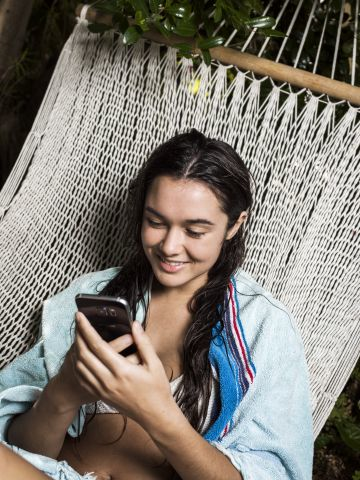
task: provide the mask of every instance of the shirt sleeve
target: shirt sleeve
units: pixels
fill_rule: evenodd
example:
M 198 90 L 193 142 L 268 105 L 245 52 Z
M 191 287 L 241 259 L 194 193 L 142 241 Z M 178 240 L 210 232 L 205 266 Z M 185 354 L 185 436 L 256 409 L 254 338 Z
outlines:
M 6 440 L 7 430 L 14 416 L 26 412 L 38 398 L 47 382 L 48 378 L 45 366 L 43 351 L 43 342 L 40 340 L 37 344 L 28 351 L 18 357 L 12 362 L 0 371 L 0 440 Z
M 14 416 L 25 412 L 31 408 L 49 381 L 58 371 L 73 340 L 73 321 L 76 310 L 75 297 L 76 293 L 96 293 L 112 278 L 119 272 L 119 268 L 112 268 L 105 271 L 93 272 L 82 276 L 76 279 L 64 290 L 44 302 L 42 313 L 41 331 L 42 335 L 38 342 L 25 353 L 21 355 L 0 371 L 0 440 L 6 440 L 7 430 Z M 68 430 L 69 434 L 74 437 L 80 435 L 85 421 L 85 408 L 80 408 Z
M 244 480 L 312 480 L 313 436 L 310 391 L 308 373 L 302 341 L 290 314 L 273 306 L 264 321 L 259 321 L 250 342 L 250 348 L 257 372 L 253 383 L 240 403 L 234 415 L 232 428 L 221 440 L 209 442 L 226 455 L 242 475 Z

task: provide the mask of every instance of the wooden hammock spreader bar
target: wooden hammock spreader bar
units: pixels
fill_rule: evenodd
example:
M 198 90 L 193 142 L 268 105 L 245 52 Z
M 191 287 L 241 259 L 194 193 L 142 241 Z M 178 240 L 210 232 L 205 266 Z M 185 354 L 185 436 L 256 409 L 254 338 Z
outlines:
M 271 77 L 274 80 L 287 83 L 298 87 L 303 88 L 341 100 L 346 100 L 355 105 L 360 106 L 360 87 L 356 87 L 340 81 L 330 79 L 330 78 L 262 58 L 227 47 L 216 47 L 209 50 L 212 58 L 224 64 L 233 65 L 244 71 L 251 71 L 258 75 Z M 162 36 L 159 32 L 151 30 L 143 34 L 144 38 L 166 45 L 171 46 L 177 43 L 185 43 L 184 38 L 176 35 L 171 35 L 168 37 Z M 86 13 L 86 19 L 91 23 L 97 22 L 112 26 L 112 16 L 100 12 L 90 6 Z M 76 14 L 79 18 L 84 4 L 79 4 L 76 8 Z M 194 45 L 193 53 L 201 53 Z M 187 42 L 191 45 L 195 44 Z

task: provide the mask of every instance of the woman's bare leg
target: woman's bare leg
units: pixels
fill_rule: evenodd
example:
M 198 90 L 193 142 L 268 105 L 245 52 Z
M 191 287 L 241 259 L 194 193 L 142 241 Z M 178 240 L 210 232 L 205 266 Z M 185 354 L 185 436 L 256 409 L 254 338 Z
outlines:
M 49 480 L 50 478 L 21 457 L 8 448 L 3 444 L 0 443 L 0 477 L 9 480 Z

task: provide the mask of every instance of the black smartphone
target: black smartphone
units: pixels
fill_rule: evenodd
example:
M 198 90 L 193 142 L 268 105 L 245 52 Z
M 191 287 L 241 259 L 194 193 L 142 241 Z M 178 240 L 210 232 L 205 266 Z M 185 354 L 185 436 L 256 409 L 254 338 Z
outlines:
M 87 294 L 77 294 L 75 299 L 78 310 L 84 314 L 91 324 L 103 339 L 108 342 L 126 334 L 131 333 L 132 319 L 129 304 L 125 299 L 112 297 Z M 120 353 L 124 356 L 129 355 L 137 351 L 135 344 L 128 347 Z

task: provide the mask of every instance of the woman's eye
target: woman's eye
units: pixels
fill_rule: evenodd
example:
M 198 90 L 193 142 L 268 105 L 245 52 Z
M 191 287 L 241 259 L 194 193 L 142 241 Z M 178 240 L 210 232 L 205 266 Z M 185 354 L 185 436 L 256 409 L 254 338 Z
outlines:
M 157 228 L 161 227 L 162 226 L 164 225 L 160 222 L 158 222 L 149 218 L 147 218 L 147 220 L 150 226 Z
M 149 225 L 154 228 L 160 228 L 164 227 L 164 223 L 148 218 L 146 219 Z M 186 231 L 188 235 L 194 238 L 198 238 L 202 237 L 205 233 L 206 232 L 198 232 L 188 229 Z
M 205 234 L 205 232 L 196 232 L 192 230 L 187 230 L 188 235 L 189 235 L 195 238 L 199 238 Z

